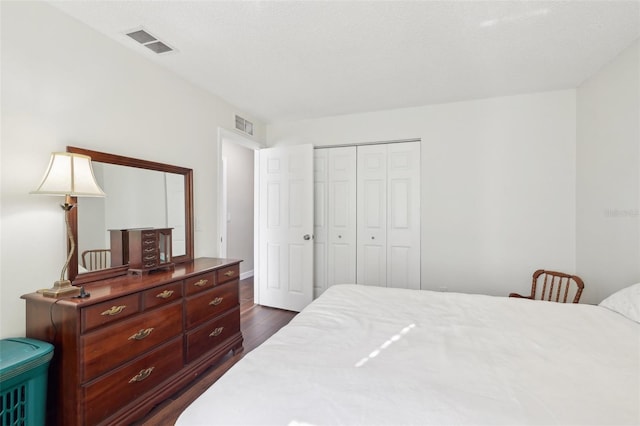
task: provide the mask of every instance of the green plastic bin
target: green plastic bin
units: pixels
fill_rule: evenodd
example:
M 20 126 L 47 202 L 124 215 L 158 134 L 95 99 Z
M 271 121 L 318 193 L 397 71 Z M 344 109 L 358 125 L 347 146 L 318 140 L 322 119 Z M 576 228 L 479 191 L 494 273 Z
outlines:
M 47 376 L 49 363 L 53 355 L 53 346 L 49 343 L 27 338 L 10 338 L 0 340 L 0 398 L 1 408 L 0 417 L 2 426 L 24 425 L 29 426 L 45 425 L 46 398 L 47 392 Z

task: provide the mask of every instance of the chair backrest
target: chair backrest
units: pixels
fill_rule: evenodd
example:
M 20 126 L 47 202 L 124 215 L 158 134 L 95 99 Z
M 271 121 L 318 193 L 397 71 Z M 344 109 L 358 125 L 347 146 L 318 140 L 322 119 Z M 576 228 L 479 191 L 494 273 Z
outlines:
M 566 274 L 561 272 L 542 270 L 538 270 L 533 273 L 531 298 L 540 300 L 544 300 L 565 303 L 578 303 L 584 288 L 584 284 L 582 279 L 575 275 Z
M 82 253 L 82 266 L 86 269 L 90 271 L 104 269 L 110 267 L 110 249 L 94 249 L 92 250 L 87 250 Z

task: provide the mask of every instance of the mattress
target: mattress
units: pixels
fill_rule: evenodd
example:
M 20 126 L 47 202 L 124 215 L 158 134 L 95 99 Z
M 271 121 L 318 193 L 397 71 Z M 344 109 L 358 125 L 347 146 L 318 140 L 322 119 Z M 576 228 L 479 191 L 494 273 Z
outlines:
M 599 306 L 548 302 L 501 297 L 347 285 L 332 287 L 300 313 L 285 327 L 243 358 L 180 415 L 177 425 L 528 425 L 640 425 L 640 324 Z

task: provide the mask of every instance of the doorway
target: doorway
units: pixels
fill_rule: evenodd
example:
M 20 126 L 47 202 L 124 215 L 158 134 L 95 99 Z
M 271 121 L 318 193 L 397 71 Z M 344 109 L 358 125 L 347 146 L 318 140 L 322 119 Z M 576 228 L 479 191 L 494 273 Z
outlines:
M 220 152 L 220 175 L 219 196 L 220 202 L 218 215 L 219 219 L 220 239 L 219 253 L 220 257 L 232 258 L 244 260 L 240 264 L 240 279 L 252 278 L 254 274 L 254 151 L 261 148 L 259 144 L 234 132 L 219 128 Z

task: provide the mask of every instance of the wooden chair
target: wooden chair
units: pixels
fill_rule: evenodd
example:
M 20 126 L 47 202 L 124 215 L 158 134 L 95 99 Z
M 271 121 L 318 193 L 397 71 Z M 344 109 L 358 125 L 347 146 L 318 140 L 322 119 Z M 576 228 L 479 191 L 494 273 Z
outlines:
M 515 293 L 509 294 L 509 297 L 527 298 L 533 300 L 542 300 L 566 303 L 570 295 L 574 295 L 573 300 L 569 303 L 578 303 L 584 288 L 583 280 L 580 277 L 559 272 L 543 270 L 542 269 L 534 272 L 533 276 L 531 293 L 528 297 Z M 543 283 L 542 290 L 537 292 L 539 282 Z
M 87 250 L 82 253 L 82 266 L 86 269 L 90 271 L 104 269 L 110 267 L 110 249 L 94 249 L 92 250 Z

